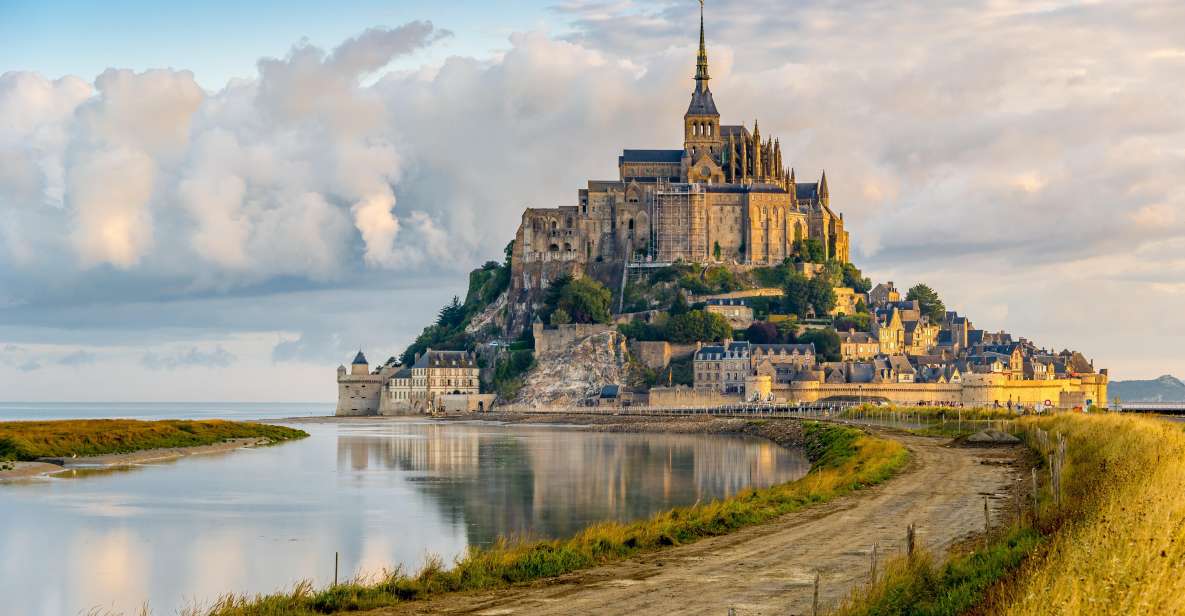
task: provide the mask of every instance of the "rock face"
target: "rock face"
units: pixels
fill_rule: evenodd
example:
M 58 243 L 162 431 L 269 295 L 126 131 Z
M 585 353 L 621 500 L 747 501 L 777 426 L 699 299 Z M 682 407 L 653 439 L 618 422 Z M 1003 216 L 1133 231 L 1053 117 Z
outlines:
M 509 292 L 504 291 L 480 313 L 475 314 L 465 329 L 466 333 L 480 337 L 483 332 L 491 330 L 505 330 L 506 322 L 506 309 Z
M 621 384 L 625 379 L 628 356 L 624 339 L 617 331 L 604 331 L 577 339 L 572 345 L 564 348 L 550 349 L 536 357 L 536 366 L 527 375 L 526 380 L 514 403 L 538 407 L 558 407 L 575 406 L 597 397 L 605 384 Z

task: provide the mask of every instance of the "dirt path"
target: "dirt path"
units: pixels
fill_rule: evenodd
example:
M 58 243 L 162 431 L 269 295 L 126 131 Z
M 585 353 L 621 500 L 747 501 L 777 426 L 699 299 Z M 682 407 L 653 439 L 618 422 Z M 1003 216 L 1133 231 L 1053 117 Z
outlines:
M 981 449 L 943 447 L 945 440 L 897 435 L 913 453 L 910 467 L 904 474 L 880 486 L 749 529 L 527 586 L 497 591 L 451 595 L 371 612 L 372 616 L 402 614 L 469 614 L 487 616 L 593 614 L 603 615 L 686 614 L 726 615 L 731 606 L 738 616 L 811 614 L 815 571 L 820 573 L 820 603 L 824 608 L 838 604 L 854 586 L 867 580 L 873 543 L 886 558 L 903 549 L 906 524 L 917 524 L 917 540 L 926 548 L 938 552 L 983 528 L 983 496 L 990 496 L 994 518 L 1003 506 L 1020 447 Z

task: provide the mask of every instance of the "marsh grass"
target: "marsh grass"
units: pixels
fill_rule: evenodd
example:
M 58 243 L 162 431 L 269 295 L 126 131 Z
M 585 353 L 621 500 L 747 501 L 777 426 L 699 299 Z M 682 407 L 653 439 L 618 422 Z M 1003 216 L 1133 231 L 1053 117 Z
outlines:
M 1150 417 L 1111 414 L 1101 415 L 1063 414 L 1052 417 L 1026 418 L 1018 423 L 1022 430 L 1042 429 L 1053 435 L 1064 435 L 1067 441 L 1067 460 L 1062 481 L 1062 507 L 1054 510 L 1052 498 L 1042 499 L 1042 530 L 1051 535 L 1045 550 L 1021 569 L 1020 574 L 993 592 L 986 613 L 1025 616 L 1039 614 L 1185 614 L 1185 432 L 1181 424 Z
M 836 616 L 953 616 L 965 613 L 983 602 L 991 588 L 1016 570 L 1037 547 L 1041 540 L 1040 534 L 1031 527 L 1014 526 L 995 536 L 984 546 L 959 553 L 943 562 L 936 562 L 932 555 L 921 551 L 910 557 L 901 557 L 890 562 L 873 583 L 857 591 L 832 614 Z
M 1047 463 L 1040 469 L 1036 515 L 989 536 L 972 551 L 957 552 L 941 565 L 928 556 L 895 560 L 873 584 L 856 592 L 837 613 L 843 616 L 874 614 L 958 614 L 967 612 L 1016 616 L 1055 614 L 1185 614 L 1185 460 L 1185 432 L 1181 425 L 1154 418 L 1111 414 L 1064 413 L 1051 416 L 1019 418 L 1014 427 Z M 1067 449 L 1060 500 L 1052 495 L 1048 460 L 1054 449 L 1048 444 L 1059 435 L 1066 437 Z M 1040 429 L 1048 438 L 1036 438 Z M 1031 500 L 1030 487 L 1023 498 Z
M 87 456 L 126 453 L 151 449 L 210 445 L 237 438 L 266 438 L 273 443 L 308 436 L 304 431 L 280 426 L 219 420 L 190 421 L 186 420 L 145 421 L 121 419 L 0 422 L 0 460 L 15 460 L 30 461 L 45 457 Z
M 886 480 L 907 463 L 907 451 L 899 443 L 870 436 L 851 427 L 811 422 L 804 424 L 805 447 L 813 468 L 799 480 L 762 489 L 746 489 L 726 499 L 665 511 L 645 520 L 630 523 L 606 522 L 592 525 L 569 539 L 545 541 L 500 541 L 490 548 L 471 548 L 448 569 L 439 558 L 432 558 L 421 570 L 411 575 L 398 568 L 371 579 L 357 580 L 318 590 L 304 581 L 290 591 L 263 596 L 225 595 L 208 608 L 188 610 L 187 616 L 255 616 L 320 614 L 375 608 L 446 592 L 495 588 L 555 576 L 672 545 L 685 544 L 769 520 L 789 512 Z

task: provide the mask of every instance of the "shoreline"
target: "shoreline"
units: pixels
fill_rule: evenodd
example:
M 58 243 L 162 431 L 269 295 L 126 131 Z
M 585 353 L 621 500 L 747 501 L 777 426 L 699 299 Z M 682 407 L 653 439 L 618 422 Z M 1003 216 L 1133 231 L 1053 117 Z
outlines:
M 230 439 L 221 443 L 188 447 L 160 448 L 124 453 L 72 458 L 48 458 L 36 461 L 12 461 L 13 468 L 8 470 L 0 470 L 0 482 L 8 480 L 40 478 L 75 470 L 115 468 L 155 462 L 174 460 L 186 457 L 226 452 L 271 443 L 270 439 L 262 437 Z
M 753 436 L 765 438 L 781 446 L 799 448 L 803 446 L 801 427 L 803 418 L 720 417 L 709 415 L 625 415 L 564 413 L 534 414 L 493 411 L 477 415 L 421 416 L 340 416 L 300 417 L 259 420 L 273 423 L 312 424 L 346 424 L 360 422 L 394 422 L 412 420 L 445 423 L 483 422 L 504 425 L 545 425 L 582 428 L 601 432 L 727 435 L 734 436 Z M 818 421 L 862 429 L 860 425 L 812 418 L 808 421 Z M 795 426 L 795 430 L 786 430 L 785 426 Z

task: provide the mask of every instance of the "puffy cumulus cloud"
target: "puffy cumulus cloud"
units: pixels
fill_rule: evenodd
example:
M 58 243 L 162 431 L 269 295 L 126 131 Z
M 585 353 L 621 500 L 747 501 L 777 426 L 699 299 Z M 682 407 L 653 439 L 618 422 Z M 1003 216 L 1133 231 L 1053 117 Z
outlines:
M 141 363 L 144 367 L 154 370 L 175 370 L 181 368 L 192 367 L 224 368 L 229 366 L 236 361 L 236 356 L 219 345 L 205 351 L 195 347 L 169 352 L 146 352 L 141 359 Z
M 386 99 L 363 82 L 396 57 L 413 52 L 450 33 L 427 22 L 413 22 L 394 29 L 373 28 L 327 52 L 302 42 L 284 57 L 260 59 L 257 79 L 233 81 L 217 92 L 203 92 L 189 71 L 108 69 L 96 78 L 93 88 L 75 77 L 52 81 L 32 73 L 10 72 L 0 78 L 0 219 L 0 253 L 5 257 L 0 276 L 23 277 L 30 300 L 38 297 L 37 279 L 50 272 L 59 279 L 83 279 L 98 266 L 110 266 L 150 285 L 166 278 L 177 293 L 253 285 L 281 276 L 323 282 L 343 278 L 362 266 L 396 268 L 404 255 L 419 253 L 416 236 L 401 238 L 394 185 L 402 167 Z M 426 214 L 412 208 L 417 220 Z

